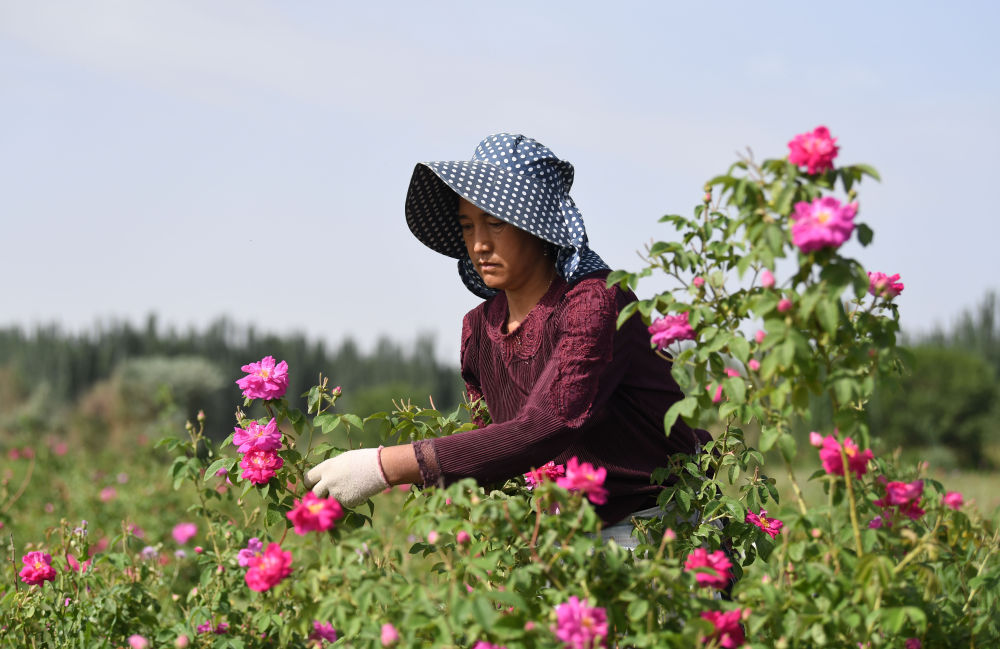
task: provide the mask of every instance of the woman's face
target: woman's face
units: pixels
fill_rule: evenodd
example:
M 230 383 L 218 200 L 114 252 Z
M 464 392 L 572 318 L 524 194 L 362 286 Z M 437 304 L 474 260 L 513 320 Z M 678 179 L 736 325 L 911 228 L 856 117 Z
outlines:
M 550 280 L 553 262 L 544 255 L 545 243 L 533 235 L 491 215 L 459 197 L 458 218 L 469 257 L 487 287 L 498 290 L 516 290 Z

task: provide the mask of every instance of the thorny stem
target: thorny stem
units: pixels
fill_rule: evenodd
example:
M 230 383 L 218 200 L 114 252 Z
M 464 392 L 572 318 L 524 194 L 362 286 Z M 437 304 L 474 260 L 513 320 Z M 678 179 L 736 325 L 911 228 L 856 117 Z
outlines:
M 982 573 L 990 557 L 997 551 L 998 543 L 1000 543 L 1000 528 L 998 528 L 994 535 L 988 551 L 978 567 L 976 576 L 979 577 Z M 975 595 L 979 590 L 979 585 L 971 590 L 966 602 L 963 607 L 963 613 L 967 612 Z
M 916 545 L 906 555 L 892 570 L 892 574 L 897 575 L 907 564 L 915 559 L 930 543 L 941 524 L 941 517 L 938 517 L 937 521 L 934 525 L 934 529 L 924 535 Z M 986 554 L 987 558 L 989 558 L 989 554 Z
M 847 456 L 842 442 L 838 444 L 844 472 L 844 477 L 850 506 L 849 513 L 854 535 L 857 555 L 859 558 L 863 553 L 863 548 L 858 520 L 856 502 Z

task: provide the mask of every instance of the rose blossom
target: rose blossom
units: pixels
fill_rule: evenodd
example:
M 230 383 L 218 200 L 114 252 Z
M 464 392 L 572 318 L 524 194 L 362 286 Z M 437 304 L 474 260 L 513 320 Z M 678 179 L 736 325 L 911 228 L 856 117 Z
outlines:
M 469 534 L 464 530 L 460 530 L 456 535 L 456 542 L 461 545 L 469 542 L 471 538 Z
M 102 489 L 99 493 L 99 497 L 102 502 L 108 502 L 116 498 L 117 494 L 116 489 L 112 486 L 107 486 Z
M 138 634 L 134 634 L 128 637 L 128 642 L 131 649 L 146 649 L 149 644 L 148 640 L 144 637 Z
M 833 168 L 833 161 L 837 154 L 839 149 L 836 144 L 836 138 L 831 137 L 828 129 L 824 126 L 818 126 L 814 131 L 796 135 L 788 144 L 789 150 L 788 161 L 797 166 L 806 166 L 809 174 L 825 171 Z
M 685 569 L 692 572 L 697 571 L 695 575 L 696 581 L 700 585 L 718 588 L 726 588 L 732 575 L 729 569 L 733 566 L 723 551 L 719 550 L 709 553 L 703 548 L 696 548 L 688 556 L 685 562 Z
M 245 581 L 250 589 L 260 592 L 266 591 L 279 583 L 291 574 L 292 553 L 281 549 L 279 544 L 271 542 L 262 555 L 253 557 L 249 562 L 249 568 L 245 576 Z
M 758 330 L 755 334 L 755 342 L 759 344 L 763 342 L 766 336 L 766 332 L 762 330 Z
M 925 486 L 922 480 L 918 480 L 908 483 L 895 481 L 886 483 L 886 496 L 874 501 L 874 505 L 886 508 L 895 506 L 900 514 L 915 520 L 919 518 L 926 512 L 918 506 Z
M 648 327 L 648 331 L 651 335 L 651 343 L 663 351 L 671 344 L 680 340 L 694 340 L 695 334 L 689 323 L 689 314 L 685 312 L 677 315 L 660 317 Z
M 607 501 L 608 492 L 603 486 L 607 472 L 605 468 L 596 468 L 588 462 L 580 463 L 575 455 L 566 463 L 566 475 L 556 479 L 557 485 L 572 491 L 582 491 L 592 503 L 600 505 Z
M 252 450 L 267 451 L 272 451 L 280 449 L 282 442 L 282 433 L 277 427 L 276 421 L 273 417 L 265 426 L 256 421 L 251 421 L 245 430 L 235 426 L 232 443 L 237 446 L 239 452 L 246 453 Z
M 792 308 L 793 304 L 791 300 L 787 298 L 783 297 L 779 301 L 776 308 L 779 313 L 786 313 Z
M 527 487 L 531 489 L 545 481 L 554 481 L 560 477 L 565 476 L 565 466 L 561 464 L 557 465 L 554 461 L 550 461 L 536 469 L 534 469 L 523 475 L 527 483 Z
M 907 639 L 904 644 L 904 649 L 922 649 L 922 642 L 917 638 L 913 637 Z
M 756 359 L 750 359 L 748 363 L 748 368 L 752 371 L 758 371 L 760 367 L 760 362 Z
M 959 510 L 962 506 L 964 502 L 962 494 L 958 492 L 950 491 L 943 496 L 942 501 L 944 505 L 955 510 Z
M 335 630 L 330 622 L 322 623 L 317 620 L 314 620 L 313 625 L 313 630 L 309 636 L 309 640 L 321 643 L 326 642 L 334 643 L 337 639 L 337 635 Z
M 728 612 L 714 611 L 701 612 L 700 616 L 714 625 L 715 629 L 710 636 L 702 638 L 701 642 L 706 643 L 713 640 L 717 642 L 718 646 L 724 649 L 733 649 L 744 644 L 745 640 L 744 632 L 740 624 L 742 613 L 741 609 L 736 609 Z
M 898 273 L 891 276 L 881 272 L 868 272 L 869 282 L 870 280 L 869 291 L 870 294 L 877 297 L 883 297 L 889 300 L 899 295 L 904 289 L 904 284 L 897 281 L 901 278 Z
M 843 463 L 840 454 L 841 445 L 833 435 L 829 435 L 824 438 L 817 433 L 810 433 L 810 442 L 815 446 L 821 446 L 819 456 L 825 470 L 830 474 L 844 476 L 844 471 Z M 848 470 L 854 472 L 859 479 L 867 472 L 867 463 L 874 458 L 872 452 L 869 448 L 861 452 L 851 438 L 847 437 L 844 441 L 843 448 L 848 460 Z
M 761 275 L 761 285 L 765 288 L 769 289 L 774 287 L 775 283 L 775 279 L 773 275 L 770 270 L 764 269 Z
M 773 518 L 766 517 L 766 510 L 761 510 L 760 515 L 749 512 L 746 514 L 745 521 L 756 526 L 769 535 L 773 539 L 779 534 L 783 526 L 783 521 Z
M 485 641 L 477 641 L 472 649 L 507 649 L 506 646 L 497 645 L 489 643 Z
M 240 467 L 245 470 L 241 473 L 241 478 L 248 480 L 255 484 L 265 484 L 275 475 L 275 471 L 283 466 L 283 459 L 272 451 L 251 451 L 246 453 L 240 463 Z
M 178 544 L 183 545 L 190 541 L 193 537 L 197 535 L 197 527 L 194 523 L 186 522 L 176 524 L 171 532 L 174 539 Z
M 244 567 L 248 567 L 252 558 L 259 556 L 263 553 L 263 544 L 256 536 L 249 539 L 247 547 L 238 552 L 237 558 L 239 566 Z
M 293 523 L 296 534 L 303 535 L 310 531 L 325 531 L 331 529 L 337 520 L 343 517 L 344 513 L 340 503 L 334 498 L 320 498 L 308 491 L 303 498 L 295 503 L 293 509 L 286 514 L 287 518 Z
M 810 203 L 804 202 L 797 203 L 792 218 L 792 241 L 804 254 L 827 247 L 837 248 L 848 239 L 854 228 L 853 220 L 857 210 L 857 203 L 850 203 L 843 205 L 836 199 L 831 197 L 820 197 Z
M 285 361 L 275 364 L 275 359 L 271 356 L 266 356 L 261 361 L 242 366 L 241 370 L 249 375 L 236 381 L 246 398 L 270 400 L 280 398 L 285 394 L 288 384 L 288 367 Z
M 391 623 L 382 624 L 380 638 L 382 645 L 387 647 L 396 644 L 400 638 L 398 632 Z
M 587 600 L 580 600 L 575 596 L 571 596 L 568 602 L 556 606 L 557 622 L 555 633 L 557 638 L 563 642 L 565 646 L 574 649 L 588 649 L 605 646 L 605 640 L 608 634 L 607 618 L 605 609 L 600 607 L 589 607 Z
M 53 581 L 56 575 L 56 571 L 51 564 L 52 559 L 51 555 L 38 551 L 32 551 L 22 556 L 22 561 L 25 567 L 21 570 L 19 574 L 21 581 L 29 585 L 41 585 L 48 581 Z
M 692 281 L 693 285 L 697 288 L 699 288 L 703 287 L 705 282 L 704 278 L 700 276 L 695 276 Z

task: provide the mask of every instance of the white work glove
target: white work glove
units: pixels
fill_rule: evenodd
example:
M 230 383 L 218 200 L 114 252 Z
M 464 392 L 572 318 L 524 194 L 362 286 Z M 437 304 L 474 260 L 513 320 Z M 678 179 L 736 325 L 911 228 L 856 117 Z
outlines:
M 320 463 L 305 473 L 305 485 L 318 497 L 334 497 L 344 506 L 348 508 L 356 507 L 371 497 L 389 487 L 380 465 L 379 454 L 380 449 L 367 448 L 348 451 Z

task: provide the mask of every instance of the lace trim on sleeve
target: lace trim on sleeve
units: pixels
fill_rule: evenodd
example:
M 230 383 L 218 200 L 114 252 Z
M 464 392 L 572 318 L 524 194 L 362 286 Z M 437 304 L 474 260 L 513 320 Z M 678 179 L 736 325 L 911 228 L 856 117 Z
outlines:
M 437 454 L 433 445 L 432 440 L 421 440 L 413 443 L 414 452 L 418 463 L 420 474 L 424 487 L 436 486 L 441 487 L 445 485 L 438 461 Z

